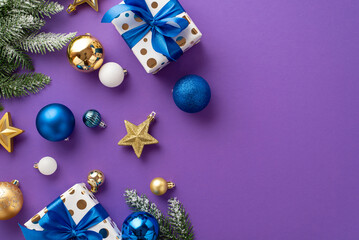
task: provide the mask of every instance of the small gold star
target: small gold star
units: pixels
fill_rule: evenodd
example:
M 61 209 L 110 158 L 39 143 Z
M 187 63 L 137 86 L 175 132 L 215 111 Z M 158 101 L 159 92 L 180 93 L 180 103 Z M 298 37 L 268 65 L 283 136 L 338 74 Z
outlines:
M 16 128 L 11 126 L 12 124 L 11 116 L 9 112 L 6 112 L 0 121 L 0 144 L 9 152 L 13 152 L 13 138 L 18 135 L 24 132 L 23 130 Z
M 124 121 L 125 123 L 126 128 L 127 132 L 127 135 L 118 142 L 118 145 L 127 146 L 132 146 L 134 150 L 137 157 L 140 158 L 141 155 L 144 147 L 144 145 L 157 144 L 158 142 L 157 140 L 148 133 L 150 123 L 153 121 L 156 114 L 153 111 L 147 118 L 146 120 L 139 125 L 138 126 L 133 124 L 126 120 Z
M 77 6 L 82 4 L 85 3 L 89 4 L 94 10 L 98 12 L 98 0 L 74 0 L 74 3 L 69 5 L 67 9 L 67 12 L 70 13 L 74 11 L 75 11 Z

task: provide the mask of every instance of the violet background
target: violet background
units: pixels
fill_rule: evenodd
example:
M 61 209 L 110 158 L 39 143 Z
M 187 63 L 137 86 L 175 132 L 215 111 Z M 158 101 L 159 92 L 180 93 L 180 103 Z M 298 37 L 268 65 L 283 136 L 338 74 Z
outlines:
M 255 0 L 229 1 L 181 0 L 182 4 L 204 35 L 200 44 L 192 48 L 176 63 L 171 64 L 154 76 L 147 74 L 115 29 L 113 24 L 100 24 L 101 16 L 118 1 L 99 0 L 99 14 L 88 6 L 79 6 L 75 14 L 68 15 L 65 11 L 48 20 L 45 31 L 90 33 L 104 44 L 106 62 L 113 61 L 128 69 L 129 74 L 122 85 L 115 89 L 106 88 L 98 81 L 97 72 L 86 74 L 73 70 L 66 59 L 66 49 L 45 56 L 37 55 L 33 57 L 37 71 L 50 75 L 53 80 L 51 85 L 37 95 L 4 102 L 5 110 L 11 112 L 14 125 L 27 131 L 15 139 L 15 151 L 11 154 L 0 148 L 0 181 L 20 180 L 25 202 L 22 212 L 14 219 L 0 222 L 0 239 L 23 239 L 17 223 L 23 223 L 75 183 L 84 182 L 89 171 L 98 168 L 106 174 L 107 182 L 97 196 L 119 227 L 130 212 L 122 196 L 125 188 L 134 188 L 147 195 L 165 211 L 167 198 L 176 196 L 183 202 L 189 213 L 195 229 L 196 239 L 290 240 L 299 239 L 353 240 L 359 237 L 359 193 L 358 188 L 359 172 L 359 111 L 359 33 L 359 2 L 352 0 L 273 1 Z M 45 105 L 54 102 L 64 103 L 72 110 L 76 118 L 76 127 L 70 142 L 53 143 L 41 138 L 35 127 L 36 114 Z M 208 108 L 197 114 L 187 114 L 177 108 L 172 99 L 171 90 L 177 79 L 187 74 L 197 74 L 208 80 L 212 90 L 212 98 Z M 124 119 L 139 125 L 153 109 L 157 114 L 157 120 L 151 125 L 150 133 L 159 140 L 159 144 L 145 147 L 142 158 L 137 159 L 131 148 L 117 146 L 117 142 L 126 134 Z M 91 107 L 100 110 L 109 128 L 93 130 L 86 128 L 81 119 L 84 112 Z M 149 189 L 151 179 L 160 176 L 177 183 L 176 189 L 161 197 L 154 196 Z M 59 163 L 58 172 L 52 176 L 43 176 L 32 167 L 35 162 L 47 155 L 54 157 Z M 72 1 L 62 1 L 66 7 Z

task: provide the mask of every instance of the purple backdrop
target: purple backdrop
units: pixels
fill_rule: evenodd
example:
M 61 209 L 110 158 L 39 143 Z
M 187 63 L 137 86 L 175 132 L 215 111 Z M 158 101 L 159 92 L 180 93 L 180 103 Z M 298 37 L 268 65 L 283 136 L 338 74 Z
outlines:
M 192 219 L 197 239 L 202 240 L 208 239 L 303 240 L 309 239 L 344 240 L 359 239 L 358 147 L 359 103 L 359 33 L 359 2 L 351 0 L 332 1 L 324 0 L 309 1 L 263 0 L 224 1 L 182 0 L 182 4 L 204 35 L 201 43 L 190 50 L 176 63 L 171 64 L 155 76 L 147 74 L 111 24 L 100 24 L 101 16 L 118 1 L 99 1 L 99 14 L 88 6 L 79 6 L 76 13 L 72 15 L 62 12 L 48 21 L 45 31 L 91 33 L 104 44 L 106 61 L 115 61 L 128 69 L 129 74 L 122 85 L 115 89 L 105 88 L 98 80 L 97 73 L 83 74 L 72 69 L 67 60 L 65 50 L 43 56 L 34 56 L 36 70 L 52 76 L 52 84 L 39 94 L 21 99 L 4 102 L 5 110 L 11 112 L 14 125 L 27 131 L 15 139 L 15 151 L 11 154 L 0 148 L 1 165 L 0 169 L 1 181 L 20 180 L 25 202 L 22 212 L 12 220 L 0 222 L 0 239 L 23 239 L 17 224 L 23 223 L 74 184 L 85 181 L 88 171 L 97 168 L 103 170 L 107 177 L 107 182 L 97 196 L 119 226 L 130 212 L 122 196 L 125 188 L 134 188 L 147 195 L 165 211 L 168 197 L 176 196 L 183 202 Z M 70 143 L 55 143 L 47 141 L 40 136 L 35 127 L 36 113 L 45 105 L 54 102 L 64 103 L 74 112 L 77 124 Z M 187 114 L 177 108 L 172 99 L 171 90 L 176 80 L 186 74 L 199 74 L 209 81 L 212 91 L 212 101 L 205 110 L 197 114 Z M 142 158 L 138 160 L 130 148 L 117 146 L 117 142 L 126 134 L 124 120 L 139 124 L 153 109 L 159 115 L 149 132 L 159 140 L 159 144 L 145 147 Z M 82 114 L 91 107 L 100 111 L 108 125 L 106 130 L 92 130 L 85 127 L 81 120 Z M 150 180 L 158 175 L 178 184 L 175 190 L 162 197 L 153 196 L 149 189 Z M 58 160 L 59 168 L 55 175 L 47 177 L 33 169 L 33 163 L 48 155 Z

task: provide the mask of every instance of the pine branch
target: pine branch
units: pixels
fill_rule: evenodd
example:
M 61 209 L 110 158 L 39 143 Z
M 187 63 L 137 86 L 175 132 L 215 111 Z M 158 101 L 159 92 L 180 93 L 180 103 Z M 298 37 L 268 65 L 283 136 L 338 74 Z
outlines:
M 23 69 L 34 70 L 34 67 L 33 67 L 31 58 L 24 52 L 21 50 L 15 48 L 15 47 L 9 45 L 5 45 L 1 47 L 0 48 L 0 56 L 1 58 L 6 60 L 6 62 L 14 64 L 17 67 L 21 66 Z
M 43 0 L 0 0 L 0 98 L 9 98 L 25 96 L 31 93 L 36 93 L 47 85 L 50 81 L 49 77 L 40 73 L 31 73 L 15 74 L 16 70 L 20 67 L 29 70 L 34 70 L 31 58 L 25 52 L 41 53 L 45 54 L 46 52 L 58 50 L 67 44 L 75 35 L 75 33 L 64 34 L 46 33 L 37 33 L 45 24 L 44 17 L 51 17 L 51 15 L 58 13 L 64 8 L 60 3 Z
M 147 212 L 151 214 L 158 220 L 160 227 L 160 240 L 193 240 L 194 238 L 193 228 L 188 215 L 185 210 L 182 204 L 175 198 L 169 200 L 169 218 L 165 217 L 154 203 L 151 203 L 147 196 L 143 195 L 139 196 L 135 190 L 130 190 L 126 190 L 124 195 L 126 200 L 127 205 L 134 211 L 142 211 Z
M 175 232 L 179 238 L 179 239 L 184 240 L 193 240 L 194 238 L 193 227 L 189 219 L 188 212 L 187 214 L 183 206 L 176 198 L 173 198 L 168 200 L 169 206 L 169 212 L 168 212 L 170 224 L 171 224 Z
M 50 77 L 40 73 L 24 73 L 22 74 L 14 74 L 10 77 L 0 79 L 0 98 L 10 98 L 26 96 L 30 93 L 34 94 L 38 92 L 50 83 Z
M 160 234 L 159 239 L 164 240 L 179 240 L 174 235 L 168 220 L 162 213 L 154 203 L 151 203 L 146 195 L 142 195 L 140 196 L 138 195 L 136 190 L 133 190 L 127 189 L 124 194 L 126 201 L 127 205 L 134 211 L 142 211 L 147 212 L 154 216 L 157 220 L 160 226 Z
M 45 54 L 46 52 L 47 51 L 52 52 L 56 50 L 59 50 L 67 44 L 76 34 L 76 32 L 71 33 L 67 34 L 62 34 L 48 33 L 40 32 L 42 33 L 29 35 L 29 36 L 20 40 L 19 44 L 21 48 L 22 49 L 28 52 Z
M 38 10 L 38 12 L 35 12 L 34 15 L 40 17 L 44 18 L 42 17 L 46 16 L 50 18 L 51 18 L 51 15 L 54 15 L 62 11 L 64 8 L 62 5 L 57 2 L 53 2 L 47 1 L 38 8 L 35 10 Z
M 15 71 L 18 67 L 19 66 L 15 64 L 12 62 L 8 62 L 4 60 L 6 59 L 0 58 L 0 78 L 2 78 L 9 77 L 12 73 L 16 72 Z
M 12 9 L 16 9 L 16 12 L 27 13 L 39 18 L 44 18 L 42 17 L 46 16 L 50 18 L 52 14 L 53 15 L 58 13 L 62 11 L 64 7 L 60 4 L 56 2 L 47 1 L 41 0 L 34 0 L 28 1 L 12 1 L 13 3 Z
M 7 43 L 11 43 L 17 40 L 22 38 L 29 32 L 37 31 L 38 30 L 45 25 L 45 21 L 35 17 L 31 15 L 15 14 L 15 15 L 8 17 L 4 18 L 0 18 L 0 36 L 1 42 Z

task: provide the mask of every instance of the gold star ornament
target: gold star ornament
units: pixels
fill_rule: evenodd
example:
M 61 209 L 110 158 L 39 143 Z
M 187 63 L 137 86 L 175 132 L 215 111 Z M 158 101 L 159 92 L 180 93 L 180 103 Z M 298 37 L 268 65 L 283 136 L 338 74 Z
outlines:
M 158 144 L 158 141 L 148 133 L 150 123 L 155 119 L 156 112 L 152 112 L 147 118 L 146 120 L 139 125 L 135 125 L 126 120 L 124 121 L 125 123 L 126 128 L 127 132 L 127 135 L 118 142 L 118 145 L 125 146 L 132 146 L 137 157 L 140 158 L 141 155 L 144 147 L 144 145 Z
M 6 112 L 0 121 L 0 144 L 9 152 L 13 152 L 13 138 L 18 135 L 24 132 L 23 130 L 13 127 L 12 124 L 11 116 L 9 112 Z
M 94 10 L 98 12 L 98 0 L 74 0 L 74 3 L 69 5 L 66 11 L 69 13 L 70 13 L 74 11 L 75 11 L 77 6 L 82 4 L 85 3 L 89 4 Z

